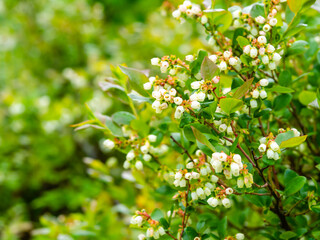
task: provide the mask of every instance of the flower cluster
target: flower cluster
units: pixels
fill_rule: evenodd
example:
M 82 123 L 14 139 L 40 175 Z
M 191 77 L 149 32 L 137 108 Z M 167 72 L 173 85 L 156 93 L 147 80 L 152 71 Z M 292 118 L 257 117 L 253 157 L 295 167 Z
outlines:
M 267 20 L 265 17 L 261 16 L 257 16 L 257 17 L 253 19 L 246 13 L 244 13 L 240 7 L 233 8 L 232 14 L 233 20 L 233 26 L 234 28 L 238 28 L 242 27 L 249 31 L 250 33 L 249 37 L 254 37 L 258 35 L 258 34 L 262 35 L 266 35 L 266 33 L 270 31 L 272 27 L 276 26 L 278 21 L 276 17 L 277 13 L 281 9 L 281 5 L 279 4 L 279 0 L 278 2 L 272 1 L 270 6 L 269 13 L 267 17 Z
M 260 141 L 260 145 L 258 149 L 260 153 L 266 154 L 268 159 L 272 159 L 276 160 L 280 159 L 280 155 L 281 153 L 280 148 L 276 141 L 275 142 L 275 138 L 271 132 L 269 135 L 269 136 L 261 138 L 259 141 Z M 297 129 L 293 128 L 289 128 L 286 130 L 281 128 L 280 130 L 279 128 L 279 133 L 284 133 L 288 131 L 292 131 L 295 138 L 300 136 L 300 132 Z
M 186 18 L 193 18 L 200 21 L 202 24 L 206 24 L 208 21 L 208 20 L 207 16 L 204 15 L 199 5 L 190 2 L 192 1 L 184 1 L 183 4 L 179 5 L 177 10 L 173 11 L 172 14 L 173 17 L 181 21 L 182 22 L 184 22 Z
M 214 174 L 219 174 L 223 173 L 227 180 L 231 179 L 233 176 L 237 178 L 237 186 L 240 188 L 246 187 L 251 188 L 253 182 L 253 178 L 246 168 L 246 165 L 242 163 L 240 154 L 230 154 L 229 156 L 223 152 L 216 152 L 212 154 L 212 158 L 208 157 L 199 150 L 197 150 L 196 153 L 197 158 L 187 160 L 186 167 L 185 169 L 178 170 L 174 175 L 174 180 L 173 184 L 177 187 L 190 187 L 192 201 L 202 200 L 206 200 L 209 205 L 216 208 L 218 205 L 222 205 L 227 208 L 231 207 L 231 202 L 228 196 L 234 193 L 233 189 L 224 185 L 219 182 L 219 178 Z M 190 186 L 187 186 L 189 182 Z M 219 186 L 215 185 L 219 184 Z
M 112 149 L 116 146 L 121 149 L 125 149 L 130 146 L 131 150 L 127 154 L 123 166 L 126 170 L 127 169 L 134 166 L 138 170 L 143 170 L 143 161 L 147 162 L 151 161 L 153 156 L 159 156 L 165 154 L 168 150 L 168 145 L 162 144 L 157 147 L 152 146 L 150 143 L 153 143 L 157 141 L 157 136 L 152 134 L 145 139 L 138 140 L 135 136 L 131 136 L 131 138 L 125 140 L 121 140 L 117 138 L 114 139 L 114 141 L 107 139 L 103 142 L 103 146 L 108 149 Z
M 266 99 L 268 95 L 264 88 L 264 87 L 268 86 L 269 82 L 267 79 L 261 79 L 257 85 L 253 88 L 251 93 L 252 97 L 251 101 L 250 99 L 250 104 L 251 108 L 256 108 L 258 105 L 257 98 Z
M 164 229 L 160 224 L 158 221 L 152 219 L 150 215 L 146 213 L 145 209 L 140 211 L 137 211 L 135 215 L 131 217 L 130 223 L 134 226 L 141 228 L 144 227 L 148 227 L 146 233 L 147 234 L 140 234 L 138 237 L 139 240 L 144 240 L 148 238 L 153 237 L 154 239 L 158 239 L 162 236 L 166 234 L 165 230 Z
M 233 68 L 240 72 L 241 68 L 241 61 L 239 57 L 235 56 L 233 56 L 233 54 L 231 50 L 227 50 L 229 51 L 220 52 L 216 52 L 215 54 L 209 56 L 209 58 L 213 63 L 217 64 L 217 65 L 221 72 L 222 71 L 226 71 L 228 68 L 231 69 Z
M 268 159 L 272 159 L 277 160 L 280 158 L 281 151 L 279 146 L 274 139 L 275 139 L 271 133 L 268 137 L 264 137 L 259 140 L 260 141 L 260 145 L 258 149 L 260 153 L 266 153 Z
M 243 188 L 245 184 L 246 188 L 251 188 L 253 182 L 253 178 L 251 173 L 249 173 L 247 169 L 245 164 L 243 164 L 241 160 L 241 156 L 238 154 L 232 154 L 228 155 L 223 152 L 216 152 L 212 154 L 212 157 L 210 162 L 216 173 L 223 173 L 226 179 L 230 179 L 234 176 L 235 177 L 237 177 L 237 184 L 239 188 Z
M 259 36 L 258 38 L 253 40 L 251 44 L 249 45 L 244 46 L 243 51 L 243 53 L 252 58 L 251 65 L 256 66 L 261 62 L 265 65 L 269 67 L 270 71 L 276 69 L 277 65 L 279 65 L 281 58 L 281 54 L 283 54 L 283 50 L 278 51 L 280 52 L 275 52 L 275 48 L 272 44 L 267 44 L 267 40 L 265 36 Z
M 161 59 L 157 57 L 151 59 L 151 64 L 155 66 L 159 66 L 162 73 L 165 73 L 169 71 L 169 74 L 173 76 L 179 74 L 180 72 L 180 74 L 184 72 L 189 70 L 189 66 L 184 62 L 180 59 L 178 58 L 174 55 L 169 55 L 171 56 L 163 56 Z

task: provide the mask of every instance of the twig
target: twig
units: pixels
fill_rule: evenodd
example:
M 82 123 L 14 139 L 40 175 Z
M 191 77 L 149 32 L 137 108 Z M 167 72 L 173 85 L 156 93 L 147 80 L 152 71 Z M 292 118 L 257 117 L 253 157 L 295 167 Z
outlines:
M 184 230 L 186 223 L 186 217 L 188 205 L 188 196 L 190 189 L 190 183 L 188 179 L 187 182 L 187 190 L 186 194 L 185 199 L 186 204 L 184 212 L 182 219 L 182 231 L 179 239 L 181 240 L 184 232 Z
M 302 199 L 298 201 L 288 210 L 288 212 L 284 215 L 289 216 L 290 215 L 292 211 L 298 204 L 304 200 L 305 199 Z
M 263 136 L 265 137 L 266 136 L 263 126 L 260 116 L 258 119 L 259 123 L 259 127 Z
M 176 238 L 168 231 L 166 231 L 166 234 L 172 238 L 172 239 L 177 240 L 177 238 Z
M 175 140 L 173 136 L 170 136 L 170 137 L 173 141 L 173 142 L 179 146 L 190 159 L 195 163 L 193 159 L 187 150 L 188 149 L 186 149 L 179 143 Z

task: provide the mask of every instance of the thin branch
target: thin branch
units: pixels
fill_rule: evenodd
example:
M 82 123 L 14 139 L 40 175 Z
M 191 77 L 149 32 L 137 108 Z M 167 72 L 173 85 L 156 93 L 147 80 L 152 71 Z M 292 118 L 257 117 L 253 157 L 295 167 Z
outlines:
M 263 126 L 260 116 L 258 119 L 259 123 L 259 127 L 263 136 L 265 137 L 266 136 Z
M 184 212 L 182 219 L 182 231 L 179 239 L 181 240 L 183 235 L 185 226 L 186 226 L 186 224 L 187 220 L 186 222 L 187 217 L 186 219 L 188 204 L 188 196 L 190 189 L 190 183 L 188 179 L 187 182 L 187 190 L 186 194 L 185 199 L 186 204 Z
M 261 69 L 258 69 L 258 71 L 259 71 L 265 75 L 266 76 L 270 78 L 273 78 L 272 75 L 269 74 Z
M 288 212 L 284 215 L 289 216 L 295 207 L 305 199 L 302 199 L 298 201 L 288 210 Z
M 166 234 L 172 238 L 172 239 L 177 240 L 177 238 L 176 238 L 168 231 L 166 231 Z
M 170 136 L 170 137 L 173 141 L 173 142 L 179 146 L 190 159 L 195 163 L 193 159 L 187 150 L 187 149 L 184 148 L 180 143 L 175 140 L 173 136 Z

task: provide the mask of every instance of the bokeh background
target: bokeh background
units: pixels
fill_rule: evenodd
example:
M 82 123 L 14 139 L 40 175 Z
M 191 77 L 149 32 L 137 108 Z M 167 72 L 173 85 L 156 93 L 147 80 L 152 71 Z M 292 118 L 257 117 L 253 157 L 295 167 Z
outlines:
M 171 8 L 184 1 L 142 0 L 0 0 L 0 240 L 29 239 L 43 240 L 50 239 L 66 240 L 79 239 L 133 239 L 131 231 L 127 226 L 130 214 L 140 206 L 154 207 L 148 192 L 141 188 L 129 176 L 123 175 L 121 168 L 124 157 L 119 153 L 107 152 L 100 146 L 104 138 L 103 133 L 91 128 L 75 132 L 71 125 L 84 121 L 88 118 L 87 104 L 92 111 L 108 115 L 116 110 L 124 108 L 121 102 L 109 97 L 99 87 L 99 83 L 111 74 L 110 65 L 124 64 L 141 69 L 149 69 L 151 57 L 173 54 L 180 56 L 193 53 L 195 49 L 208 47 L 203 30 L 195 23 L 186 23 L 181 25 L 170 16 Z M 226 8 L 229 1 L 216 1 L 216 8 Z M 251 1 L 237 1 L 245 4 Z

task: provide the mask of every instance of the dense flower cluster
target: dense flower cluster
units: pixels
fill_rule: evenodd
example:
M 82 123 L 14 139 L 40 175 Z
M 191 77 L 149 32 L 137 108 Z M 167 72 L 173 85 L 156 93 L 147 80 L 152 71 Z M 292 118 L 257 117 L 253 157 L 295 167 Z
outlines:
M 204 24 L 208 22 L 208 18 L 204 15 L 203 16 L 203 12 L 201 9 L 200 5 L 192 3 L 193 2 L 186 0 L 188 1 L 184 1 L 183 4 L 179 5 L 177 10 L 173 11 L 172 14 L 173 17 L 181 21 L 182 22 L 184 22 L 186 18 L 193 18 L 200 21 L 203 25 Z
M 154 239 L 158 239 L 162 236 L 166 234 L 164 228 L 160 225 L 159 221 L 153 220 L 149 214 L 147 214 L 145 210 L 140 210 L 142 211 L 137 211 L 135 215 L 133 216 L 132 217 L 130 223 L 134 226 L 139 227 L 137 228 L 147 227 L 147 229 L 146 234 L 140 234 L 138 237 L 139 240 L 144 240 L 148 238 L 153 237 Z
M 196 153 L 197 158 L 187 160 L 186 169 L 179 170 L 175 173 L 174 178 L 175 179 L 173 183 L 176 187 L 187 187 L 187 180 L 190 184 L 191 197 L 193 201 L 197 201 L 199 199 L 203 200 L 207 199 L 208 204 L 213 207 L 215 207 L 221 204 L 228 209 L 231 205 L 231 201 L 227 196 L 233 194 L 233 189 L 225 186 L 219 182 L 219 177 L 214 174 L 223 174 L 226 180 L 231 180 L 233 177 L 237 179 L 237 184 L 238 188 L 243 188 L 245 185 L 248 189 L 252 187 L 253 179 L 252 174 L 250 174 L 246 168 L 246 165 L 242 163 L 240 154 L 230 154 L 229 156 L 223 152 L 217 152 L 213 153 L 211 158 L 202 153 L 199 149 Z M 217 182 L 219 185 L 217 188 Z

